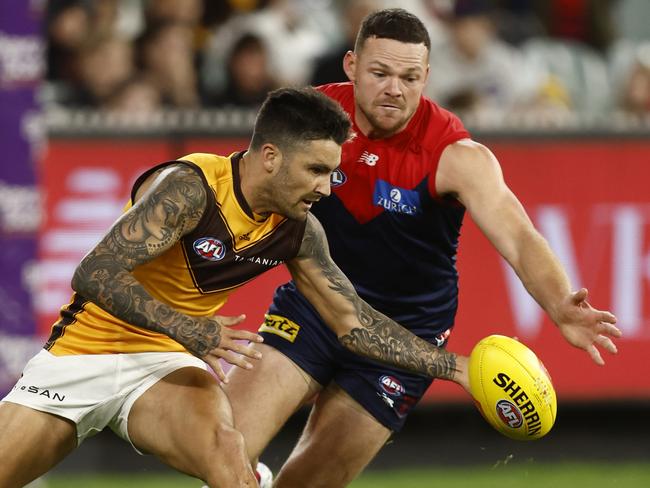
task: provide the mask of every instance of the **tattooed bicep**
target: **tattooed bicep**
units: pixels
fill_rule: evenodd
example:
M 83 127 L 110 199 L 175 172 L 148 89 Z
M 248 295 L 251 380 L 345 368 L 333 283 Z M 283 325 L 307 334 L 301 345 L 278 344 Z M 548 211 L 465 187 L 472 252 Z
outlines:
M 309 213 L 307 219 L 305 231 L 299 252 L 297 257 L 307 257 L 316 258 L 319 262 L 324 257 L 329 257 L 329 251 L 328 244 L 324 229 L 316 217 Z
M 351 283 L 331 258 L 325 232 L 319 221 L 313 215 L 309 214 L 302 244 L 298 257 L 298 267 L 305 273 L 310 276 L 309 283 L 311 287 L 316 286 L 320 291 L 321 298 L 326 296 L 330 308 L 334 307 L 332 300 L 335 296 L 329 294 L 330 290 L 336 292 L 336 297 L 343 296 L 355 303 L 359 299 Z M 290 263 L 290 270 L 295 269 L 295 263 Z
M 132 268 L 163 253 L 178 241 L 181 237 L 194 229 L 204 213 L 207 201 L 207 193 L 202 179 L 195 170 L 184 164 L 169 166 L 153 176 L 144 183 L 148 186 L 133 206 L 118 219 L 102 242 L 114 254 L 123 259 L 126 266 Z

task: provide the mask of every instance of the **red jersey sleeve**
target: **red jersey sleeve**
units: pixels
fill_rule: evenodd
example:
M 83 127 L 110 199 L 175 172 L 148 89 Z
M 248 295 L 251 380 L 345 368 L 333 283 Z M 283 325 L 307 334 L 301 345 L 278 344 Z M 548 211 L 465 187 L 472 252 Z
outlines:
M 434 111 L 430 125 L 435 129 L 435 134 L 428 135 L 435 137 L 436 141 L 432 148 L 430 176 L 428 182 L 428 189 L 431 196 L 438 197 L 435 187 L 437 171 L 441 155 L 446 147 L 462 139 L 471 138 L 470 134 L 465 128 L 462 122 L 456 115 L 433 104 L 434 106 Z

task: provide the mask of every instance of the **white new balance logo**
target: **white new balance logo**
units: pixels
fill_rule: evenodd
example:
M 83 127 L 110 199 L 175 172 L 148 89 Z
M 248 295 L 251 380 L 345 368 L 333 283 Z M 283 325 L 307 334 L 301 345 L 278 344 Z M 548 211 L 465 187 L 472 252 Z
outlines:
M 379 157 L 378 155 L 370 153 L 366 151 L 364 151 L 362 155 L 360 157 L 357 162 L 362 163 L 364 163 L 370 166 L 374 166 L 377 164 Z

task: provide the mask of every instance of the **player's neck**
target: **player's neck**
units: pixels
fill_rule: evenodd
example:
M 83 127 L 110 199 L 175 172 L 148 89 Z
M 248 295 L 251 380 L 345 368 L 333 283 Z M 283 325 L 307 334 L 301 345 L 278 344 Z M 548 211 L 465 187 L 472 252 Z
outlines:
M 253 161 L 254 156 L 250 151 L 246 151 L 239 161 L 239 168 L 240 186 L 241 192 L 256 220 L 265 220 L 271 212 L 265 210 L 264 199 L 263 197 L 264 193 L 261 180 L 255 177 L 260 173 L 255 171 L 255 161 Z

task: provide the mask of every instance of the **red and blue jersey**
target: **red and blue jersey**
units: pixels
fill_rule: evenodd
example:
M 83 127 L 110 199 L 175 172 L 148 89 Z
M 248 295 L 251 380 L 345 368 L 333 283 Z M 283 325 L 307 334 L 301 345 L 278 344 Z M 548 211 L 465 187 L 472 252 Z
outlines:
M 405 129 L 389 138 L 372 140 L 362 134 L 354 121 L 354 96 L 352 83 L 323 85 L 320 90 L 341 104 L 351 116 L 356 137 L 343 145 L 341 165 L 332 175 L 332 195 L 319 201 L 311 210 L 326 230 L 333 259 L 353 283 L 360 296 L 375 308 L 421 336 L 432 337 L 452 327 L 457 308 L 458 282 L 456 255 L 464 209 L 457 200 L 440 197 L 435 190 L 435 180 L 439 159 L 445 147 L 461 139 L 470 137 L 458 118 L 426 98 L 422 98 L 414 115 Z

